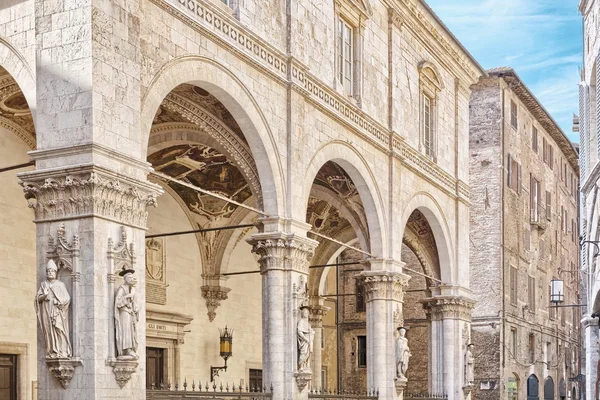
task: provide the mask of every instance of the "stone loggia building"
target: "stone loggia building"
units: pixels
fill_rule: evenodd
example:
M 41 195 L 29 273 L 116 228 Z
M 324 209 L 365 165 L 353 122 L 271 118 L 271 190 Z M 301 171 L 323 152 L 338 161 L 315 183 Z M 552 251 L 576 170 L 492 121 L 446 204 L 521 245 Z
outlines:
M 600 49 L 600 30 L 598 26 L 600 15 L 600 3 L 594 0 L 580 0 L 579 9 L 583 17 L 583 67 L 581 71 L 581 81 L 579 87 L 579 120 L 578 127 L 580 134 L 581 201 L 580 210 L 581 221 L 580 226 L 583 245 L 581 255 L 582 289 L 583 302 L 587 305 L 582 321 L 582 328 L 584 332 L 583 344 L 585 348 L 585 363 L 582 367 L 582 371 L 585 375 L 585 391 L 588 399 L 598 397 L 598 363 L 600 356 L 598 318 L 592 318 L 591 315 L 600 311 L 598 268 L 596 254 L 597 245 L 584 242 L 598 242 L 600 238 L 600 220 L 598 214 L 600 207 L 597 197 L 598 185 L 600 178 L 600 136 L 598 122 L 598 99 L 600 95 L 598 80 Z
M 324 297 L 336 282 L 328 265 L 343 257 L 362 262 L 358 280 L 364 289 L 364 377 L 360 389 L 378 388 L 381 399 L 396 399 L 402 392 L 395 379 L 394 332 L 410 318 L 421 321 L 407 335 L 427 362 L 408 376 L 408 386 L 462 400 L 472 388 L 464 383 L 464 351 L 470 339 L 473 294 L 469 286 L 469 89 L 484 72 L 423 1 L 410 0 L 228 0 L 8 0 L 0 3 L 0 168 L 35 163 L 0 173 L 0 300 L 0 367 L 8 385 L 2 394 L 11 399 L 144 399 L 151 385 L 210 380 L 210 367 L 221 365 L 218 328 L 233 328 L 233 355 L 216 380 L 273 387 L 273 399 L 306 399 L 309 387 L 324 387 L 323 377 L 337 389 L 337 367 L 322 375 L 323 365 L 338 357 L 326 330 L 334 315 Z M 43 332 L 38 330 L 32 299 L 45 278 L 48 260 L 58 263 L 58 277 L 70 293 L 72 357 L 47 360 Z M 115 292 L 123 282 L 120 272 L 136 270 L 137 360 L 120 356 L 115 350 Z M 296 328 L 300 305 L 311 305 L 315 342 L 311 376 L 297 371 Z M 162 233 L 239 226 L 167 237 Z M 219 197 L 195 190 L 194 186 L 217 193 Z M 349 244 L 355 253 L 342 252 Z
M 475 368 L 475 394 L 477 399 L 580 398 L 580 389 L 576 379 L 580 372 L 579 325 L 581 310 L 577 307 L 550 307 L 550 280 L 555 279 L 564 281 L 564 305 L 579 305 L 578 189 L 579 173 L 577 152 L 566 136 L 513 70 L 509 68 L 492 69 L 473 87 L 470 109 L 470 182 L 471 191 L 470 282 L 476 304 L 473 312 L 472 335 L 477 362 Z

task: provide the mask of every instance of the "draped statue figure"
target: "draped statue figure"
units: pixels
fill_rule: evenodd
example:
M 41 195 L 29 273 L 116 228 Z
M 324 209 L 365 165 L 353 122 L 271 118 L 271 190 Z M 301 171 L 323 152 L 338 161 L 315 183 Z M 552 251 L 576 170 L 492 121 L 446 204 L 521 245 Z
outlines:
M 311 372 L 310 362 L 313 351 L 313 342 L 315 333 L 311 326 L 308 318 L 309 316 L 309 308 L 305 306 L 300 308 L 300 318 L 297 325 L 298 358 L 298 370 L 301 372 Z
M 58 268 L 54 260 L 49 260 L 46 269 L 47 280 L 41 283 L 34 302 L 35 309 L 42 334 L 45 340 L 46 348 L 46 358 L 54 359 L 61 358 L 70 358 L 72 355 L 72 349 L 70 341 L 69 318 L 69 310 L 71 298 L 63 282 L 57 279 L 58 272 Z
M 406 371 L 407 373 L 409 359 L 411 355 L 410 350 L 408 344 L 408 339 L 405 337 L 406 329 L 401 326 L 398 330 L 398 336 L 396 340 L 396 378 L 406 378 Z
M 474 357 L 472 352 L 475 344 L 468 344 L 465 356 L 465 385 L 472 385 L 474 381 Z
M 136 300 L 136 296 L 134 287 L 136 282 L 133 274 L 135 271 L 131 269 L 124 269 L 118 274 L 124 278 L 124 282 L 118 289 L 115 296 L 114 312 L 115 320 L 115 337 L 118 359 L 137 359 L 138 357 L 136 353 L 138 345 L 137 334 L 137 324 L 139 317 L 139 312 Z

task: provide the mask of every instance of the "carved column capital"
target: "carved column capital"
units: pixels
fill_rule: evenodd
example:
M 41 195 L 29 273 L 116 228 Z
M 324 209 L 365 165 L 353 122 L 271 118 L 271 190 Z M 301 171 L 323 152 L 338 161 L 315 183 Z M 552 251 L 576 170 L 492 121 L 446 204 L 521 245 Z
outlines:
M 253 246 L 252 252 L 258 255 L 261 273 L 262 275 L 270 270 L 289 270 L 302 273 L 308 275 L 308 268 L 318 242 L 314 240 L 294 234 L 290 234 L 281 232 L 274 232 L 272 233 L 261 233 L 253 235 L 247 242 Z
M 365 288 L 366 300 L 368 302 L 375 300 L 394 300 L 402 302 L 404 292 L 403 287 L 406 287 L 410 278 L 409 276 L 399 272 L 381 271 L 364 271 L 356 277 L 362 280 Z
M 158 196 L 162 193 L 162 189 L 157 185 L 128 177 L 102 167 L 90 165 L 69 170 L 53 171 L 33 171 L 20 174 L 21 184 L 30 208 L 34 210 L 35 222 L 44 222 L 93 216 L 102 218 L 127 225 L 145 229 L 148 213 L 146 209 L 150 206 L 156 206 Z
M 429 319 L 433 321 L 437 321 L 445 319 L 458 319 L 470 322 L 472 311 L 475 305 L 475 301 L 471 299 L 461 296 L 438 296 L 421 300 L 424 308 Z
M 331 308 L 326 306 L 320 305 L 312 305 L 310 308 L 309 322 L 313 328 L 321 328 L 322 326 L 323 318 Z

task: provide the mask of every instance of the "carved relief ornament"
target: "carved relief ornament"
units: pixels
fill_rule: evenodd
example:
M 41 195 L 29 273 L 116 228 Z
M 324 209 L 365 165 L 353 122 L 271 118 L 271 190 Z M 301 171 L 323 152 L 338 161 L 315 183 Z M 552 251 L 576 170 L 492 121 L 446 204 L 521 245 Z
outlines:
M 471 321 L 471 316 L 475 303 L 473 300 L 460 296 L 440 296 L 421 300 L 423 306 L 429 319 L 436 321 L 444 319 L 458 319 L 469 322 Z
M 264 273 L 271 269 L 280 269 L 291 270 L 303 273 L 308 275 L 308 268 L 318 242 L 311 239 L 305 238 L 287 237 L 287 235 L 282 233 L 277 233 L 278 237 L 261 239 L 260 237 L 254 237 L 247 240 L 253 247 L 252 252 L 258 255 L 261 273 Z
M 148 182 L 134 181 L 123 177 L 111 171 L 89 166 L 86 171 L 49 177 L 45 174 L 36 171 L 24 173 L 20 175 L 22 187 L 30 206 L 34 211 L 36 222 L 93 215 L 129 225 L 145 228 L 148 214 L 146 208 L 157 204 L 157 196 L 163 192 L 159 186 Z
M 228 296 L 228 292 L 232 289 L 221 286 L 217 286 L 205 285 L 201 287 L 202 296 L 206 301 L 208 312 L 207 314 L 210 322 L 212 322 L 216 316 L 216 309 L 221 305 L 221 301 L 227 300 Z

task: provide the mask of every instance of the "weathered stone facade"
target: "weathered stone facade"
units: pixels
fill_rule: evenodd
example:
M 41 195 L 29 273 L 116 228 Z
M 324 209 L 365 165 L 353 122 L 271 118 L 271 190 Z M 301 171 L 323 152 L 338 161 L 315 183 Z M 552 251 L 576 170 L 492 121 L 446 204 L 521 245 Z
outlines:
M 549 296 L 551 279 L 564 280 L 564 304 L 579 305 L 578 240 L 577 222 L 579 173 L 576 151 L 560 129 L 510 67 L 491 70 L 473 88 L 470 117 L 471 255 L 471 286 L 477 303 L 473 311 L 472 340 L 475 345 L 475 380 L 474 395 L 479 399 L 520 399 L 528 396 L 528 379 L 537 379 L 540 399 L 546 387 L 552 386 L 552 398 L 564 395 L 564 389 L 579 388 L 568 380 L 579 375 L 579 321 L 581 316 L 579 308 L 552 308 Z
M 410 319 L 403 313 L 404 289 L 413 285 L 426 294 L 416 296 L 433 307 L 429 337 L 436 343 L 427 368 L 407 377 L 421 382 L 420 390 L 447 394 L 451 400 L 464 398 L 462 350 L 470 317 L 469 263 L 468 112 L 470 88 L 484 72 L 423 2 L 412 0 L 269 1 L 171 0 L 114 1 L 110 0 L 24 0 L 0 5 L 0 135 L 2 159 L 10 165 L 34 159 L 36 168 L 0 176 L 7 188 L 2 200 L 0 242 L 5 268 L 0 269 L 0 292 L 5 304 L 1 317 L 0 352 L 19 356 L 19 399 L 30 398 L 36 380 L 39 399 L 144 399 L 152 370 L 145 363 L 146 346 L 164 355 L 164 380 L 210 380 L 210 365 L 219 365 L 217 324 L 235 328 L 234 353 L 227 371 L 220 372 L 223 381 L 251 380 L 251 371 L 262 370 L 263 384 L 274 388 L 274 399 L 306 399 L 307 391 L 297 370 L 296 326 L 299 306 L 313 306 L 312 322 L 323 325 L 324 348 L 331 340 L 332 311 L 318 315 L 327 274 L 308 265 L 331 263 L 347 244 L 359 247 L 366 262 L 360 277 L 368 286 L 365 301 L 367 365 L 362 390 L 378 388 L 382 399 L 397 399 L 394 356 L 390 353 L 396 328 Z M 45 359 L 43 336 L 34 334 L 35 316 L 30 308 L 36 288 L 45 278 L 49 239 L 63 226 L 69 237 L 78 236 L 78 267 L 58 272 L 72 292 L 74 355 L 63 370 L 69 372 L 70 384 L 66 390 L 56 376 L 55 361 Z M 137 271 L 139 360 L 120 363 L 114 356 L 113 298 L 118 272 L 126 264 Z M 204 232 L 167 238 L 163 254 L 145 240 L 148 235 L 204 228 Z M 407 281 L 412 272 L 404 268 L 403 243 L 416 255 L 406 267 L 428 275 L 428 280 Z M 118 265 L 113 251 L 121 243 L 131 252 Z M 351 53 L 336 45 L 338 28 L 344 30 Z M 443 297 L 453 304 L 451 312 L 436 303 Z M 422 232 L 409 227 L 420 222 L 430 227 Z M 330 383 L 338 368 L 328 365 Z M 196 190 L 193 186 L 219 194 L 219 198 Z M 424 319 L 420 306 L 411 319 Z M 416 342 L 417 322 L 408 339 Z M 150 305 L 146 305 L 146 287 L 151 288 Z

